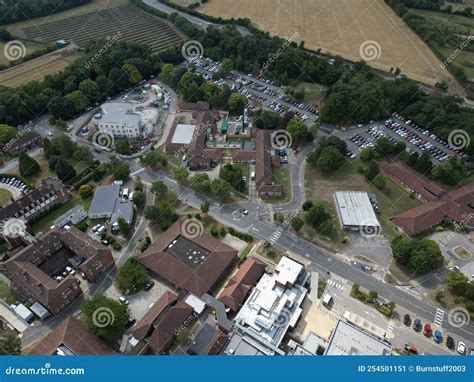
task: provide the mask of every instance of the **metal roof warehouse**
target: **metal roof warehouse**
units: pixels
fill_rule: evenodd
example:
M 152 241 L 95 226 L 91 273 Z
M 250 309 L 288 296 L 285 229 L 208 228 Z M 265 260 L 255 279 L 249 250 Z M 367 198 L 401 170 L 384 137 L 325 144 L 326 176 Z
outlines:
M 375 213 L 367 192 L 343 191 L 337 191 L 334 195 L 334 199 L 341 225 L 343 229 L 355 229 L 357 230 L 363 227 L 373 227 L 380 231 L 381 228 Z

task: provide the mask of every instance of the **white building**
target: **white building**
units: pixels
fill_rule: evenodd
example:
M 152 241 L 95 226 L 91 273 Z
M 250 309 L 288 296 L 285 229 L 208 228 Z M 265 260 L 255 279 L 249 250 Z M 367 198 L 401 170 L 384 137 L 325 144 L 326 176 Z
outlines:
M 338 215 L 342 228 L 348 230 L 353 230 L 362 231 L 366 233 L 374 234 L 381 233 L 382 230 L 367 192 L 343 191 L 337 191 L 334 195 L 334 199 Z
M 100 131 L 108 133 L 118 138 L 148 138 L 153 132 L 153 127 L 156 123 L 158 119 L 158 112 L 155 108 L 154 110 L 146 109 L 138 112 L 135 104 L 124 102 L 106 102 L 101 107 L 101 112 L 94 115 L 92 122 L 97 126 Z
M 252 290 L 250 295 L 236 317 L 234 328 L 236 338 L 240 336 L 239 341 L 230 342 L 225 351 L 228 354 L 264 354 L 268 355 L 285 354 L 279 347 L 285 335 L 290 328 L 294 328 L 302 312 L 301 305 L 307 293 L 307 289 L 302 286 L 306 280 L 306 273 L 302 265 L 284 256 L 280 261 L 272 275 L 264 274 L 256 286 Z M 233 348 L 234 344 L 245 343 L 245 347 L 240 346 Z

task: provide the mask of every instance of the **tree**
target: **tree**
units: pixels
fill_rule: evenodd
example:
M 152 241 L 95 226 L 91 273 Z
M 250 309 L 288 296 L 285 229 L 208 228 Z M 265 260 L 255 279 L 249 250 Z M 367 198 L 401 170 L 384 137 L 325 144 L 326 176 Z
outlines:
M 228 195 L 231 189 L 232 188 L 230 184 L 224 180 L 220 179 L 215 179 L 211 182 L 210 187 L 212 196 L 219 200 L 225 199 Z
M 247 100 L 246 97 L 239 93 L 235 92 L 229 96 L 228 103 L 229 110 L 234 113 L 241 114 L 247 104 Z
M 304 225 L 304 221 L 299 217 L 297 216 L 293 218 L 291 222 L 292 228 L 297 232 L 299 232 L 303 226 Z
M 71 103 L 73 112 L 76 113 L 83 111 L 87 106 L 89 102 L 88 98 L 80 91 L 79 90 L 75 90 L 64 97 L 65 100 L 70 102 Z
M 45 159 L 49 159 L 50 157 L 54 155 L 58 155 L 58 153 L 56 149 L 52 144 L 50 140 L 46 137 L 44 139 L 43 137 L 42 146 L 43 152 Z
M 309 140 L 311 134 L 310 133 L 306 124 L 298 118 L 297 117 L 293 117 L 290 121 L 287 126 L 287 130 L 290 135 L 291 135 L 293 142 L 298 142 L 302 140 Z
M 124 236 L 127 237 L 129 237 L 131 233 L 131 229 L 130 224 L 125 221 L 121 216 L 117 221 L 120 233 Z
M 112 167 L 112 173 L 115 179 L 125 181 L 128 177 L 130 173 L 130 169 L 128 165 L 120 161 L 115 158 L 114 157 L 111 161 Z
M 463 296 L 469 287 L 469 279 L 461 272 L 454 269 L 449 271 L 445 279 L 445 282 L 447 286 L 454 294 L 459 296 Z
M 189 175 L 189 171 L 185 168 L 184 167 L 180 167 L 173 170 L 173 174 L 175 179 L 179 184 L 183 184 L 186 183 L 187 180 Z
M 381 190 L 385 189 L 387 180 L 386 181 L 386 177 L 381 173 L 379 173 L 373 180 L 373 182 L 376 187 Z
M 92 186 L 88 184 L 83 184 L 85 185 L 81 185 L 79 189 L 79 193 L 82 198 L 83 199 L 87 199 L 91 196 L 92 196 L 93 191 Z
M 361 160 L 365 162 L 369 162 L 377 158 L 378 154 L 377 153 L 374 149 L 370 148 L 365 148 L 360 152 L 359 156 Z
M 114 145 L 115 145 L 115 149 L 118 154 L 125 155 L 131 155 L 132 153 L 130 146 L 127 140 L 128 139 L 120 138 L 118 139 L 116 139 Z
M 163 181 L 157 181 L 152 184 L 151 191 L 157 195 L 159 197 L 164 197 L 168 191 L 168 187 L 166 185 Z
M 306 212 L 304 216 L 306 223 L 312 226 L 316 230 L 320 232 L 324 232 L 325 230 L 330 228 L 331 218 L 330 214 L 326 210 L 325 206 L 321 203 L 318 203 L 312 207 Z
M 72 141 L 70 137 L 64 134 L 60 134 L 60 135 L 54 137 L 51 142 L 52 146 L 53 146 L 56 153 L 55 155 L 61 155 L 65 157 L 66 158 L 71 156 L 71 154 L 75 152 L 76 148 L 76 144 Z
M 93 164 L 94 160 L 94 158 L 88 146 L 80 146 L 78 145 L 75 150 L 73 155 L 74 159 L 78 160 L 83 162 L 89 166 Z
M 96 82 L 90 79 L 85 79 L 79 83 L 79 91 L 83 93 L 87 98 L 88 99 L 90 104 L 97 102 L 100 98 L 101 97 L 101 93 L 99 88 Z
M 243 178 L 243 173 L 241 168 L 230 164 L 225 164 L 221 169 L 219 175 L 220 179 L 224 180 L 230 184 L 233 188 L 239 191 L 244 191 L 246 184 Z
M 130 64 L 126 64 L 122 66 L 122 70 L 126 73 L 127 73 L 128 79 L 129 84 L 137 84 L 142 80 L 142 76 L 140 72 L 134 65 Z
M 210 203 L 207 201 L 206 201 L 202 203 L 200 208 L 202 213 L 207 214 L 209 211 Z
M 372 160 L 369 164 L 365 171 L 365 176 L 368 181 L 372 181 L 379 173 L 380 172 L 378 166 L 377 162 L 374 160 Z
M 319 157 L 316 163 L 318 168 L 322 171 L 326 173 L 332 173 L 337 170 L 341 168 L 344 164 L 346 159 L 337 149 L 336 147 L 330 146 L 322 149 L 320 153 Z
M 142 164 L 142 165 L 147 166 L 153 169 L 154 170 L 160 170 L 167 167 L 168 161 L 166 157 L 158 152 L 154 150 L 149 150 L 146 154 L 142 156 L 140 160 Z
M 16 135 L 17 134 L 17 130 L 12 126 L 11 126 L 4 124 L 0 124 L 0 145 L 3 146 L 13 139 Z
M 136 208 L 141 208 L 145 203 L 145 196 L 143 192 L 139 190 L 135 190 L 133 194 L 133 203 L 138 207 Z
M 33 175 L 40 171 L 40 167 L 37 161 L 33 158 L 29 156 L 24 151 L 20 151 L 18 156 L 20 175 L 25 177 Z
M 131 257 L 119 268 L 117 276 L 115 280 L 117 287 L 125 294 L 133 294 L 138 292 L 142 290 L 150 279 L 150 278 L 144 267 L 139 264 L 135 258 Z
M 91 298 L 84 301 L 81 310 L 81 318 L 86 326 L 93 332 L 110 344 L 114 344 L 122 335 L 125 330 L 125 326 L 129 316 L 128 308 L 124 305 L 104 295 L 96 294 Z
M 0 337 L 0 356 L 9 355 L 21 355 L 21 342 L 20 338 L 16 336 L 13 332 L 10 332 L 5 336 Z
M 57 160 L 55 167 L 55 171 L 56 173 L 58 178 L 63 182 L 64 182 L 76 176 L 76 171 L 73 166 L 66 161 L 61 155 Z

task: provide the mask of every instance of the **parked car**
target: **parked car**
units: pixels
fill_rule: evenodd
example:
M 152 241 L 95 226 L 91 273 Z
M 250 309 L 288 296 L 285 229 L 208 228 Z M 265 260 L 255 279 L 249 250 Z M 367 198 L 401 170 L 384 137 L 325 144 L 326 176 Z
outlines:
M 422 327 L 422 325 L 420 319 L 416 319 L 414 322 L 413 329 L 417 332 L 421 331 Z
M 451 336 L 447 336 L 446 345 L 449 349 L 453 349 L 455 347 L 455 343 L 452 337 Z
M 127 330 L 129 328 L 130 328 L 135 325 L 136 321 L 136 319 L 134 318 L 129 318 L 125 326 Z
M 411 318 L 409 314 L 405 314 L 403 323 L 405 324 L 403 325 L 410 326 L 411 322 Z
M 129 304 L 129 300 L 123 296 L 119 297 L 119 302 L 125 305 L 128 305 Z
M 418 352 L 416 346 L 408 344 L 405 344 L 404 347 L 404 349 L 408 352 L 415 354 L 419 353 Z
M 441 343 L 442 337 L 442 332 L 440 330 L 436 330 L 434 336 L 434 341 L 437 343 Z
M 148 281 L 145 286 L 144 289 L 146 291 L 148 291 L 153 288 L 154 284 L 154 282 L 152 281 Z
M 431 333 L 431 328 L 430 324 L 425 324 L 423 333 L 426 337 L 430 337 Z
M 459 354 L 464 355 L 466 351 L 466 347 L 464 343 L 460 341 L 458 344 L 457 351 Z

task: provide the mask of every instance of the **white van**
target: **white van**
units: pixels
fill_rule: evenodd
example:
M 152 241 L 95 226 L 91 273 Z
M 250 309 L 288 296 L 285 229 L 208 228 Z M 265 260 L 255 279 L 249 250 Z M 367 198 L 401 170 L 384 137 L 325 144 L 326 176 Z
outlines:
M 322 302 L 324 306 L 329 306 L 331 304 L 332 300 L 332 296 L 328 294 L 327 293 L 324 297 Z
M 253 180 L 255 180 L 255 173 L 253 170 L 250 175 L 250 178 Z

